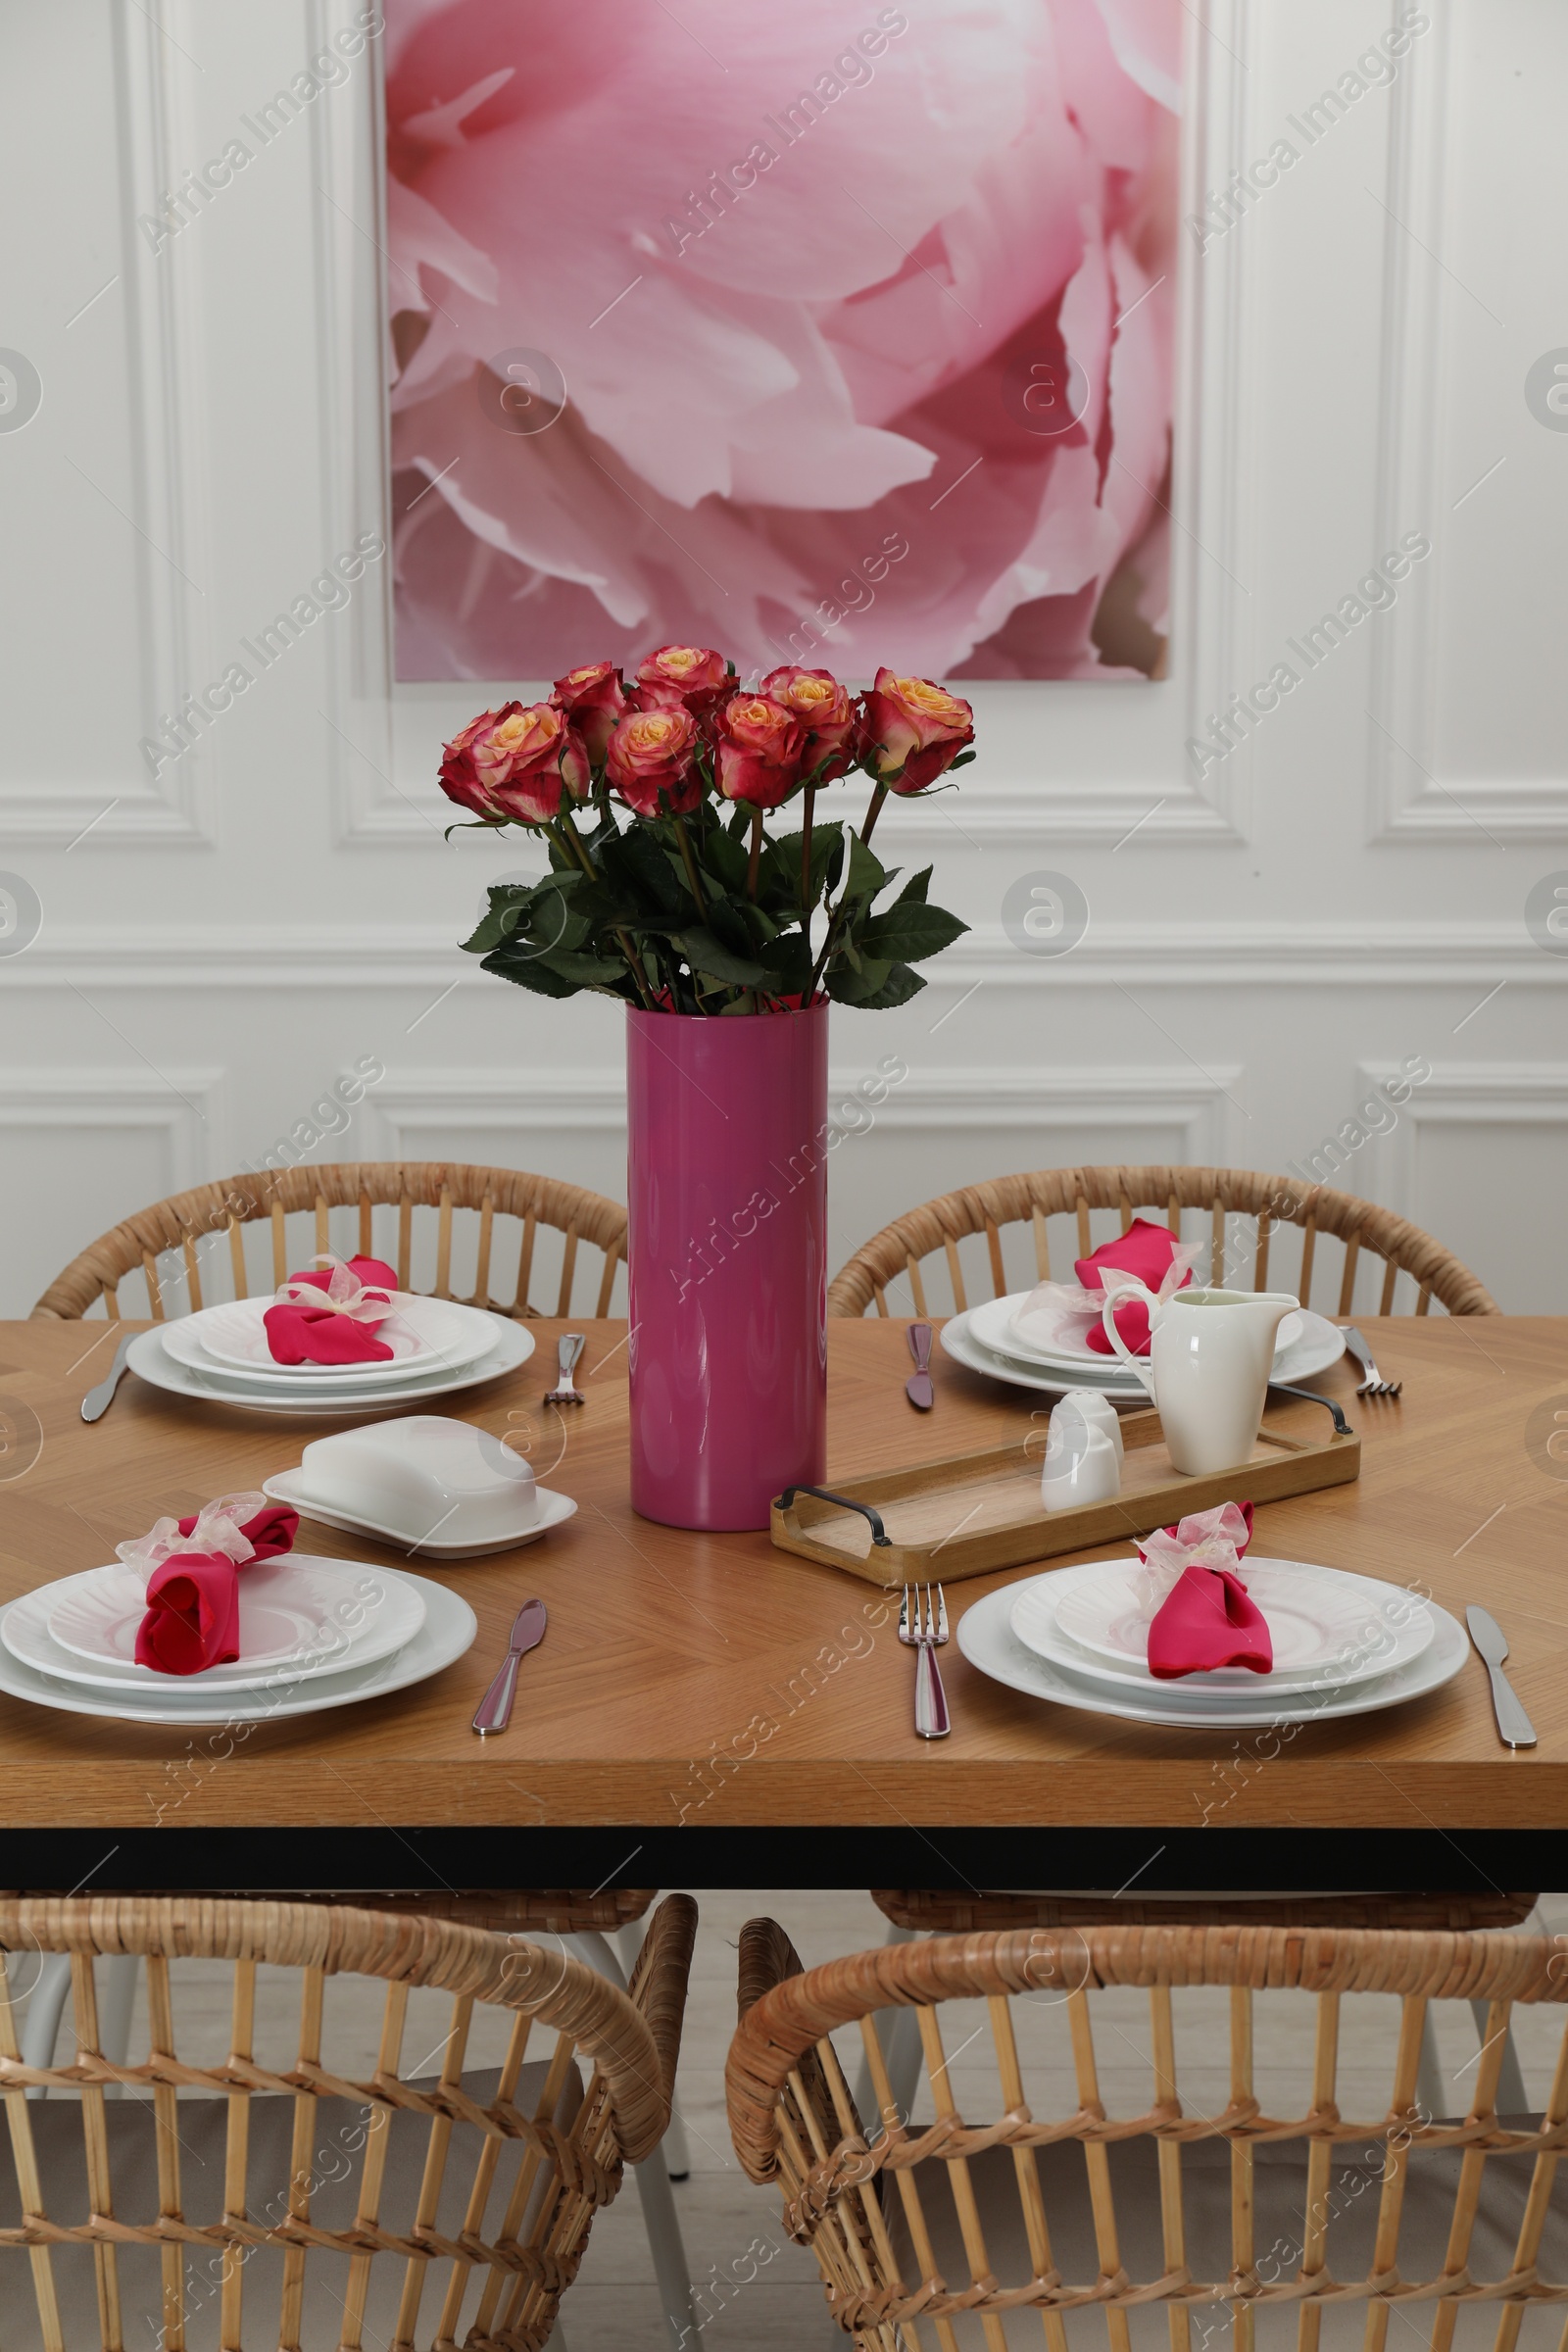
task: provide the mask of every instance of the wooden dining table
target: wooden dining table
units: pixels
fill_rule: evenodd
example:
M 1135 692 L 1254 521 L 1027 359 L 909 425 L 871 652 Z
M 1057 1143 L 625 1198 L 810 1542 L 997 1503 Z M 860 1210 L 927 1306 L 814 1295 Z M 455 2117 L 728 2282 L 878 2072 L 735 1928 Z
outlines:
M 1398 1398 L 1357 1398 L 1348 1358 L 1314 1383 L 1344 1405 L 1363 1444 L 1357 1481 L 1259 1506 L 1253 1548 L 1410 1585 L 1455 1613 L 1483 1602 L 1511 1642 L 1509 1672 L 1540 1736 L 1533 1750 L 1500 1744 L 1479 1656 L 1444 1689 L 1391 1709 L 1271 1734 L 1150 1727 L 1046 1703 L 986 1679 L 950 1643 L 941 1658 L 954 1728 L 940 1742 L 914 1736 L 912 1654 L 897 1641 L 897 1606 L 873 1584 L 774 1548 L 766 1533 L 695 1534 L 640 1519 L 628 1501 L 626 1325 L 587 1321 L 580 1407 L 546 1406 L 561 1322 L 534 1322 L 535 1352 L 515 1374 L 461 1392 L 446 1408 L 527 1453 L 541 1485 L 572 1497 L 577 1513 L 531 1546 L 444 1566 L 305 1520 L 297 1548 L 414 1569 L 461 1592 L 478 1615 L 475 1646 L 431 1681 L 374 1700 L 289 1720 L 192 1731 L 70 1714 L 0 1696 L 0 1882 L 26 1887 L 576 1886 L 622 1884 L 1228 1888 L 1507 1887 L 1560 1884 L 1568 1838 L 1568 1317 L 1402 1318 L 1360 1323 Z M 290 1467 L 327 1424 L 175 1397 L 127 1373 L 105 1418 L 85 1426 L 79 1408 L 125 1326 L 30 1321 L 0 1325 L 0 1605 L 47 1581 L 112 1560 L 116 1543 Z M 906 1398 L 906 1326 L 871 1319 L 829 1323 L 829 1481 L 990 1446 L 1042 1427 L 1046 1397 L 980 1378 L 935 1350 L 935 1409 L 920 1415 Z M 511 1729 L 481 1741 L 469 1725 L 522 1600 L 547 1602 L 548 1637 L 524 1662 Z M 1316 1404 L 1271 1398 L 1267 1425 L 1316 1440 L 1326 1420 Z M 948 1587 L 950 1615 L 1030 1569 L 1018 1568 Z M 1126 1557 L 1126 1543 L 1073 1557 Z

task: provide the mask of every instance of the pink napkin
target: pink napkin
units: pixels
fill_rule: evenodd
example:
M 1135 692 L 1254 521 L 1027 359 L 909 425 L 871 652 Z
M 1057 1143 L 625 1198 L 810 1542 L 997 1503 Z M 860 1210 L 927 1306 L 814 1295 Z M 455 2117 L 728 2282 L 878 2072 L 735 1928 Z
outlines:
M 375 1336 L 375 1326 L 393 1312 L 398 1284 L 396 1272 L 383 1261 L 357 1255 L 344 1266 L 340 1262 L 291 1275 L 264 1316 L 270 1355 L 279 1363 L 340 1364 L 392 1359 L 393 1348 Z M 312 1290 L 325 1294 L 331 1303 L 313 1304 L 305 1294 Z
M 192 1517 L 163 1520 L 139 1544 L 119 1546 L 129 1565 L 155 1556 L 146 1590 L 148 1608 L 136 1635 L 135 1662 L 168 1674 L 188 1675 L 239 1658 L 238 1578 L 241 1566 L 289 1551 L 299 1525 L 297 1512 L 255 1495 L 223 1498 Z M 168 1549 L 177 1538 L 209 1539 L 212 1548 Z M 262 1506 L 241 1520 L 235 1512 L 253 1503 Z
M 1109 1268 L 1134 1275 L 1157 1296 L 1176 1253 L 1177 1242 L 1168 1229 L 1139 1217 L 1134 1220 L 1128 1231 L 1075 1263 L 1075 1270 L 1083 1289 L 1099 1294 L 1103 1290 L 1102 1269 Z M 1133 1354 L 1148 1355 L 1151 1342 L 1148 1308 L 1141 1299 L 1131 1298 L 1115 1310 L 1113 1319 L 1120 1337 Z M 1109 1355 L 1115 1352 L 1102 1323 L 1095 1322 L 1084 1335 L 1089 1349 Z M 1189 1269 L 1178 1288 L 1185 1287 L 1193 1280 Z
M 1139 1546 L 1140 1557 L 1156 1585 L 1174 1578 L 1149 1628 L 1148 1657 L 1151 1674 L 1161 1681 L 1223 1667 L 1240 1666 L 1263 1675 L 1273 1669 L 1272 1643 L 1266 1620 L 1235 1570 L 1251 1540 L 1252 1503 L 1223 1505 L 1183 1519 L 1178 1526 L 1158 1531 Z

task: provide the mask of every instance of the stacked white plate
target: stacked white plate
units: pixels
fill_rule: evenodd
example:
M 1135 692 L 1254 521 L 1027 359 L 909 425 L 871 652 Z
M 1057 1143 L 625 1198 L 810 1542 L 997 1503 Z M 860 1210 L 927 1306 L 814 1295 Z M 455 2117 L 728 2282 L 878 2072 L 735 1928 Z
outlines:
M 452 1300 L 414 1298 L 376 1327 L 376 1337 L 393 1348 L 391 1358 L 350 1365 L 279 1364 L 271 1354 L 264 1319 L 271 1299 L 243 1300 L 213 1306 L 138 1335 L 127 1351 L 126 1364 L 144 1380 L 177 1395 L 202 1397 L 256 1411 L 314 1416 L 360 1416 L 448 1395 L 515 1370 L 532 1354 L 534 1342 L 525 1325 Z
M 1048 1322 L 1044 1337 L 1021 1338 L 1013 1328 L 1013 1318 L 1031 1294 L 1019 1292 L 953 1315 L 940 1329 L 943 1349 L 967 1367 L 1014 1385 L 1055 1396 L 1074 1388 L 1096 1389 L 1115 1398 L 1147 1405 L 1149 1396 L 1136 1375 L 1118 1356 L 1102 1354 L 1087 1346 L 1087 1334 L 1094 1326 L 1084 1317 L 1063 1312 Z M 1305 1309 L 1287 1314 L 1277 1337 L 1272 1379 L 1296 1384 L 1323 1372 L 1344 1354 L 1344 1334 L 1326 1319 Z
M 1468 1652 L 1465 1632 L 1447 1612 L 1393 1584 L 1326 1567 L 1248 1556 L 1242 1568 L 1248 1590 L 1268 1622 L 1276 1665 L 1267 1675 L 1237 1667 L 1161 1682 L 1151 1674 L 1147 1659 L 1148 1626 L 1139 1608 L 1140 1566 L 1135 1559 L 1065 1567 L 994 1592 L 963 1614 L 956 1633 L 961 1651 L 981 1672 L 1014 1689 L 1083 1710 L 1147 1723 L 1207 1730 L 1258 1728 L 1375 1711 L 1436 1690 L 1458 1673 Z
M 187 1676 L 169 1675 L 135 1663 L 136 1631 L 145 1612 L 145 1581 L 120 1562 L 64 1578 L 24 1595 L 0 1613 L 0 1690 L 47 1707 L 136 1722 L 182 1725 L 249 1723 L 288 1718 L 381 1695 L 433 1676 L 468 1650 L 478 1624 L 468 1604 L 439 1584 L 401 1570 L 292 1552 L 239 1570 L 240 1659 Z

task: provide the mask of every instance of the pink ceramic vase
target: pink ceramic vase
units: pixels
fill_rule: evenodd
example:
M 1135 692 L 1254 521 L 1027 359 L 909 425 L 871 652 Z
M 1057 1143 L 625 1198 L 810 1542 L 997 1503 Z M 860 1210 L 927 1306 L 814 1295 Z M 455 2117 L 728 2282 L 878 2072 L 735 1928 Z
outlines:
M 820 1484 L 825 1474 L 827 1003 L 800 1011 L 704 1018 L 627 1009 L 631 1496 L 636 1511 L 656 1521 L 695 1529 L 765 1529 L 771 1500 L 789 1484 Z

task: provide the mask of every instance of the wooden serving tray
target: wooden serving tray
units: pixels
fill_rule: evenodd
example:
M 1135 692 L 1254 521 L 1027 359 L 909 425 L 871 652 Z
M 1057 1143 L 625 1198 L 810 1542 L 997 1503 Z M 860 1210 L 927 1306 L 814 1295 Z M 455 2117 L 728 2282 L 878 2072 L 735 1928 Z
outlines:
M 1360 1442 L 1353 1433 L 1315 1444 L 1262 1430 L 1247 1462 L 1215 1474 L 1190 1478 L 1173 1470 L 1156 1411 L 1147 1410 L 1121 1419 L 1125 1459 L 1121 1494 L 1114 1500 L 1047 1513 L 1040 1498 L 1044 1433 L 1010 1445 L 842 1483 L 831 1496 L 803 1488 L 790 1489 L 771 1505 L 771 1541 L 780 1548 L 884 1586 L 936 1579 L 956 1581 L 1140 1536 L 1228 1500 L 1264 1502 L 1358 1478 Z

